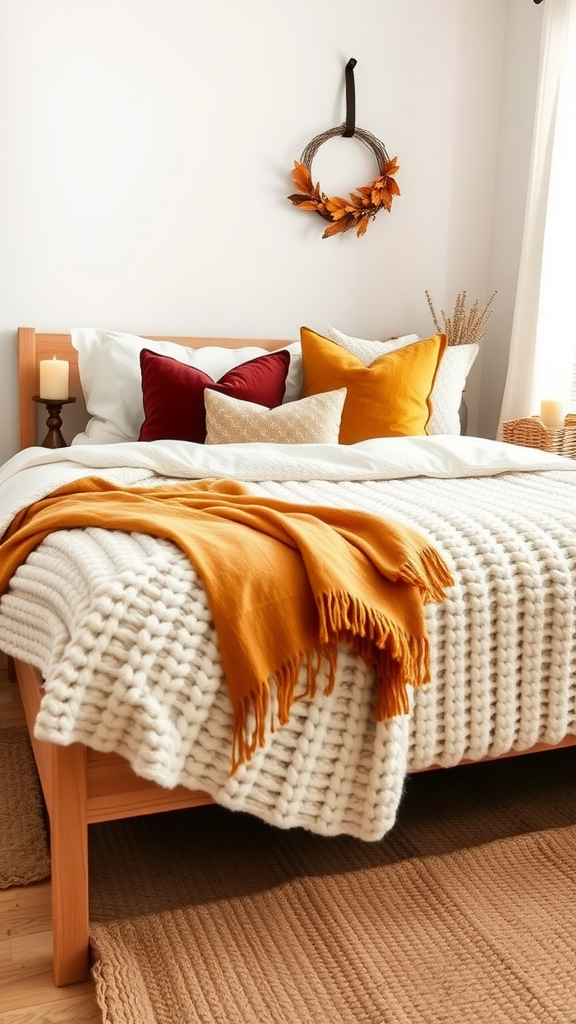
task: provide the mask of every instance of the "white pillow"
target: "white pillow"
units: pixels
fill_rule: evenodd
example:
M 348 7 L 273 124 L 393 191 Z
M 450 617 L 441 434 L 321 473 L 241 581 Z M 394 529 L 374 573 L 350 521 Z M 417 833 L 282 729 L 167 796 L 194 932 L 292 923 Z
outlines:
M 342 412 L 346 395 L 346 387 L 322 393 L 270 409 L 264 406 L 234 398 L 209 389 L 205 390 L 206 425 L 207 429 L 206 444 L 250 443 L 259 442 L 286 444 L 338 443 Z
M 435 384 L 430 397 L 433 410 L 427 428 L 427 434 L 460 434 L 461 430 L 459 411 L 467 377 L 479 350 L 478 344 L 447 346 L 437 372 Z M 418 335 L 408 335 L 385 341 L 372 341 L 348 336 L 333 328 L 328 328 L 328 338 L 350 351 L 368 367 L 377 357 L 419 341 Z
M 88 413 L 91 417 L 83 433 L 76 435 L 71 444 L 87 443 L 98 444 L 137 440 L 144 417 L 140 363 L 140 352 L 143 347 L 202 370 L 216 381 L 232 368 L 251 359 L 267 354 L 268 350 L 255 346 L 234 349 L 217 346 L 207 346 L 195 349 L 167 341 L 154 341 L 135 335 L 94 328 L 76 328 L 71 331 L 72 346 L 77 350 L 80 379 Z M 301 344 L 297 341 L 285 347 L 291 356 L 283 402 L 294 401 L 300 397 L 302 388 Z

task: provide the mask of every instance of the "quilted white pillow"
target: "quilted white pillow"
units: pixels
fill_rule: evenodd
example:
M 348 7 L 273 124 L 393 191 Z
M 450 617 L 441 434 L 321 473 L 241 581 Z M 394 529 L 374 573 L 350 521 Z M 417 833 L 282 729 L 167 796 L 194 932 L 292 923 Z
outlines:
M 325 392 L 270 409 L 264 406 L 240 400 L 209 389 L 205 390 L 206 425 L 207 429 L 206 444 L 266 443 L 295 444 L 338 443 L 342 412 L 346 395 L 346 387 L 329 392 Z
M 236 349 L 217 346 L 209 346 L 193 349 L 167 341 L 154 341 L 130 334 L 91 328 L 76 328 L 71 331 L 72 346 L 77 350 L 81 384 L 90 419 L 83 433 L 77 435 L 72 443 L 102 444 L 137 440 L 144 417 L 140 362 L 140 352 L 144 347 L 154 352 L 171 357 L 205 372 L 214 380 L 218 380 L 232 368 L 259 356 L 266 355 L 268 351 L 256 345 Z M 283 402 L 294 401 L 300 397 L 302 388 L 301 344 L 297 341 L 285 347 L 291 356 Z
M 430 397 L 433 411 L 427 427 L 427 434 L 460 434 L 461 430 L 459 411 L 467 377 L 480 348 L 477 344 L 457 346 L 447 346 L 438 370 L 435 384 Z M 419 341 L 418 335 L 408 335 L 382 342 L 351 337 L 331 327 L 328 331 L 328 337 L 352 353 L 366 365 L 370 365 L 377 357 Z
M 401 348 L 421 340 L 417 334 L 410 334 L 391 339 L 385 342 L 368 340 L 347 335 L 331 327 L 327 331 L 328 338 L 344 347 L 359 359 L 367 366 L 381 355 Z

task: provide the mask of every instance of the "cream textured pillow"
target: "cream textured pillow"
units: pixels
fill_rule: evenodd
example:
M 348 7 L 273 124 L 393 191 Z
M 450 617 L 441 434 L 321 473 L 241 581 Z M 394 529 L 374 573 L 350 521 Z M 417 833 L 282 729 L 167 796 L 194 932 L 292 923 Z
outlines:
M 275 407 L 271 409 L 251 402 L 242 401 L 209 389 L 205 390 L 206 425 L 207 429 L 206 444 L 225 444 L 262 442 L 287 444 L 338 443 L 341 417 L 347 390 L 342 388 Z
M 460 434 L 461 430 L 459 411 L 467 376 L 479 351 L 478 344 L 456 346 L 447 346 L 440 364 L 430 399 L 432 407 L 432 413 L 426 429 L 427 434 Z M 386 341 L 374 341 L 347 336 L 334 328 L 329 328 L 328 333 L 329 338 L 349 351 L 367 366 L 380 356 L 397 350 L 418 340 L 418 335 L 408 335 Z

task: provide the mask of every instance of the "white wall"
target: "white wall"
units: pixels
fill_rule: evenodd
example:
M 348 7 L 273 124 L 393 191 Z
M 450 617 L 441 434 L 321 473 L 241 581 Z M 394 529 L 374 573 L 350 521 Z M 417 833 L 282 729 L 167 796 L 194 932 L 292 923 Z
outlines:
M 458 290 L 483 298 L 496 286 L 503 311 L 511 310 L 523 200 L 515 175 L 515 145 L 525 151 L 533 100 L 518 84 L 533 77 L 534 46 L 524 53 L 523 32 L 535 40 L 539 8 L 525 0 L 221 0 L 0 0 L 0 399 L 3 411 L 0 460 L 17 448 L 16 328 L 23 323 L 48 332 L 88 324 L 135 332 L 297 337 L 301 323 L 322 331 L 330 324 L 366 338 L 433 329 L 423 290 L 429 288 L 436 304 L 450 310 Z M 322 241 L 322 219 L 294 209 L 285 197 L 293 190 L 289 172 L 308 140 L 344 119 L 344 67 L 350 56 L 356 57 L 357 124 L 373 132 L 399 160 L 401 193 L 390 214 L 381 212 L 361 240 L 351 234 Z M 322 147 L 314 163 L 313 174 L 331 195 L 367 183 L 377 170 L 371 156 L 356 140 L 336 139 Z M 494 396 L 503 383 L 505 339 L 491 339 L 491 350 L 472 372 L 469 391 L 471 429 L 493 417 Z M 508 258 L 492 240 L 493 209 L 497 211 L 495 235 L 511 241 Z M 516 133 L 510 139 L 500 112 L 501 93 Z M 498 381 L 485 401 L 484 382 L 493 365 Z

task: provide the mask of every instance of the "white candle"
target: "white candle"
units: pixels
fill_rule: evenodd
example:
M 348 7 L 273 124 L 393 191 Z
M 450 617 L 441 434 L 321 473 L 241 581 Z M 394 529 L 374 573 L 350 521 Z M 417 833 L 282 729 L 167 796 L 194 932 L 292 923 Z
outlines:
M 64 360 L 58 360 L 55 355 L 52 360 L 43 360 L 39 362 L 40 376 L 40 397 L 44 399 L 67 399 L 69 396 L 69 362 Z
M 567 409 L 567 403 L 560 400 L 542 400 L 541 407 L 540 417 L 544 425 L 549 428 L 556 428 L 564 426 Z

